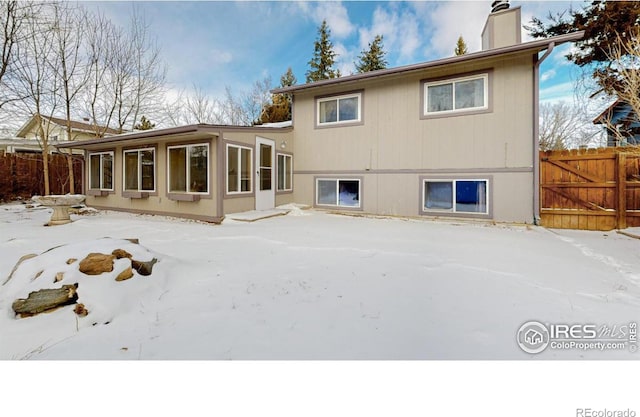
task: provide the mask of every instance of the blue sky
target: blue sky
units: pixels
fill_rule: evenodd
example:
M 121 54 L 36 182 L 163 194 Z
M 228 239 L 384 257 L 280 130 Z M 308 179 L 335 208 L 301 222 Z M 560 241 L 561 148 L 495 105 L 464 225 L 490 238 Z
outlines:
M 270 74 L 274 88 L 279 82 L 280 76 L 291 66 L 299 82 L 303 84 L 319 26 L 324 18 L 330 27 L 335 50 L 338 54 L 337 63 L 343 74 L 351 73 L 358 55 L 377 34 L 383 34 L 389 66 L 399 66 L 451 56 L 458 36 L 463 36 L 471 52 L 480 50 L 480 36 L 492 1 L 387 1 L 302 2 L 282 1 L 207 1 L 185 2 L 163 1 L 130 2 L 89 2 L 88 7 L 102 11 L 116 23 L 125 26 L 133 6 L 138 7 L 145 16 L 151 33 L 156 37 L 165 61 L 169 64 L 168 79 L 171 90 L 189 89 L 195 84 L 213 97 L 222 97 L 226 85 L 236 92 L 249 89 L 253 82 Z M 573 76 L 578 72 L 564 57 L 570 45 L 557 48 L 541 69 L 541 101 L 573 100 Z M 511 7 L 522 6 L 522 24 L 528 23 L 532 16 L 544 17 L 550 11 L 562 11 L 570 6 L 579 7 L 583 2 L 555 1 L 511 1 Z M 529 39 L 523 29 L 523 40 Z

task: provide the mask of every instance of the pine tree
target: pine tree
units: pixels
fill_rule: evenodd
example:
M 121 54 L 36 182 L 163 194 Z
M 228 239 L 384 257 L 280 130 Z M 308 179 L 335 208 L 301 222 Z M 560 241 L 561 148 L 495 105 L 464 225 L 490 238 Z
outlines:
M 640 2 L 632 1 L 591 1 L 580 10 L 569 9 L 568 14 L 564 12 L 554 15 L 549 12 L 546 23 L 535 17 L 531 20 L 530 25 L 525 27 L 534 38 L 544 38 L 584 30 L 585 34 L 582 40 L 576 41 L 575 46 L 566 57 L 575 64 L 589 69 L 601 89 L 610 94 L 618 90 L 622 80 L 617 68 L 612 63 L 613 52 L 620 50 L 621 46 L 634 42 L 638 32 L 637 28 L 640 21 Z
M 154 129 L 156 125 L 149 120 L 143 115 L 141 118 L 140 122 L 134 126 L 135 131 L 136 130 L 149 130 Z
M 376 35 L 373 42 L 369 42 L 368 49 L 363 50 L 359 56 L 358 55 L 359 62 L 355 64 L 356 72 L 361 73 L 383 69 L 387 68 L 387 62 L 385 59 L 386 52 L 384 51 L 383 40 L 383 35 Z
M 272 103 L 264 106 L 259 122 L 260 124 L 267 123 L 273 123 L 291 120 L 291 114 L 292 103 L 290 94 L 272 94 Z M 296 84 L 297 80 L 290 66 L 280 79 L 280 88 L 291 86 Z
M 333 45 L 330 39 L 330 30 L 325 20 L 324 19 L 318 30 L 318 37 L 314 44 L 314 52 L 313 57 L 308 63 L 310 68 L 306 74 L 306 82 L 308 83 L 320 80 L 336 78 L 340 76 L 340 72 L 333 69 L 333 66 L 337 55 L 333 49 Z
M 466 44 L 462 36 L 459 36 L 456 45 L 454 52 L 456 56 L 465 55 L 468 51 L 468 49 Z

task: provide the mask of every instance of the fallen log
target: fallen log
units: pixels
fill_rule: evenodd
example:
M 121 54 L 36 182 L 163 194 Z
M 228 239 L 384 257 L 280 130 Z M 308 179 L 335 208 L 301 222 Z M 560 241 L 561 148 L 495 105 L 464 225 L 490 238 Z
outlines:
M 44 312 L 51 311 L 62 306 L 73 304 L 78 300 L 78 296 L 77 292 L 78 284 L 76 283 L 72 285 L 65 285 L 60 288 L 54 289 L 45 289 L 31 292 L 26 299 L 16 299 L 12 305 L 14 312 L 22 317 L 29 317 Z

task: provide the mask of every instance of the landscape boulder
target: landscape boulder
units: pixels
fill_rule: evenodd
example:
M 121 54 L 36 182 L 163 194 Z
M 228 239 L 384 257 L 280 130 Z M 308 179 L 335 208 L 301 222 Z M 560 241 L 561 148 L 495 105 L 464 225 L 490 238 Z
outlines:
M 43 289 L 31 292 L 26 299 L 18 299 L 13 302 L 12 307 L 13 311 L 22 317 L 29 317 L 44 312 L 48 312 L 63 306 L 73 304 L 79 299 L 77 293 L 78 283 L 70 285 L 65 285 L 60 288 L 54 289 Z
M 153 267 L 153 266 L 157 261 L 156 257 L 151 260 L 152 261 L 148 261 L 144 262 L 135 260 L 132 259 L 132 267 L 141 275 L 146 276 L 151 275 Z
M 115 255 L 110 255 L 98 253 L 91 253 L 81 261 L 79 267 L 79 271 L 88 275 L 98 275 L 104 272 L 109 272 L 113 271 L 113 262 L 116 257 Z
M 122 281 L 127 280 L 133 277 L 133 274 L 132 267 L 130 266 L 124 270 L 117 276 L 115 280 L 118 281 Z

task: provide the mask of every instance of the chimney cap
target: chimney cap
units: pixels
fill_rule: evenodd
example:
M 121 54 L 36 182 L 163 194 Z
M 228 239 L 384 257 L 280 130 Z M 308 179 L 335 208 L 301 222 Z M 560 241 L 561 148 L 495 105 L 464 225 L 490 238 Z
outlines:
M 492 10 L 491 8 L 491 13 L 493 13 L 504 10 L 509 9 L 510 5 L 508 0 L 496 0 L 491 3 Z

